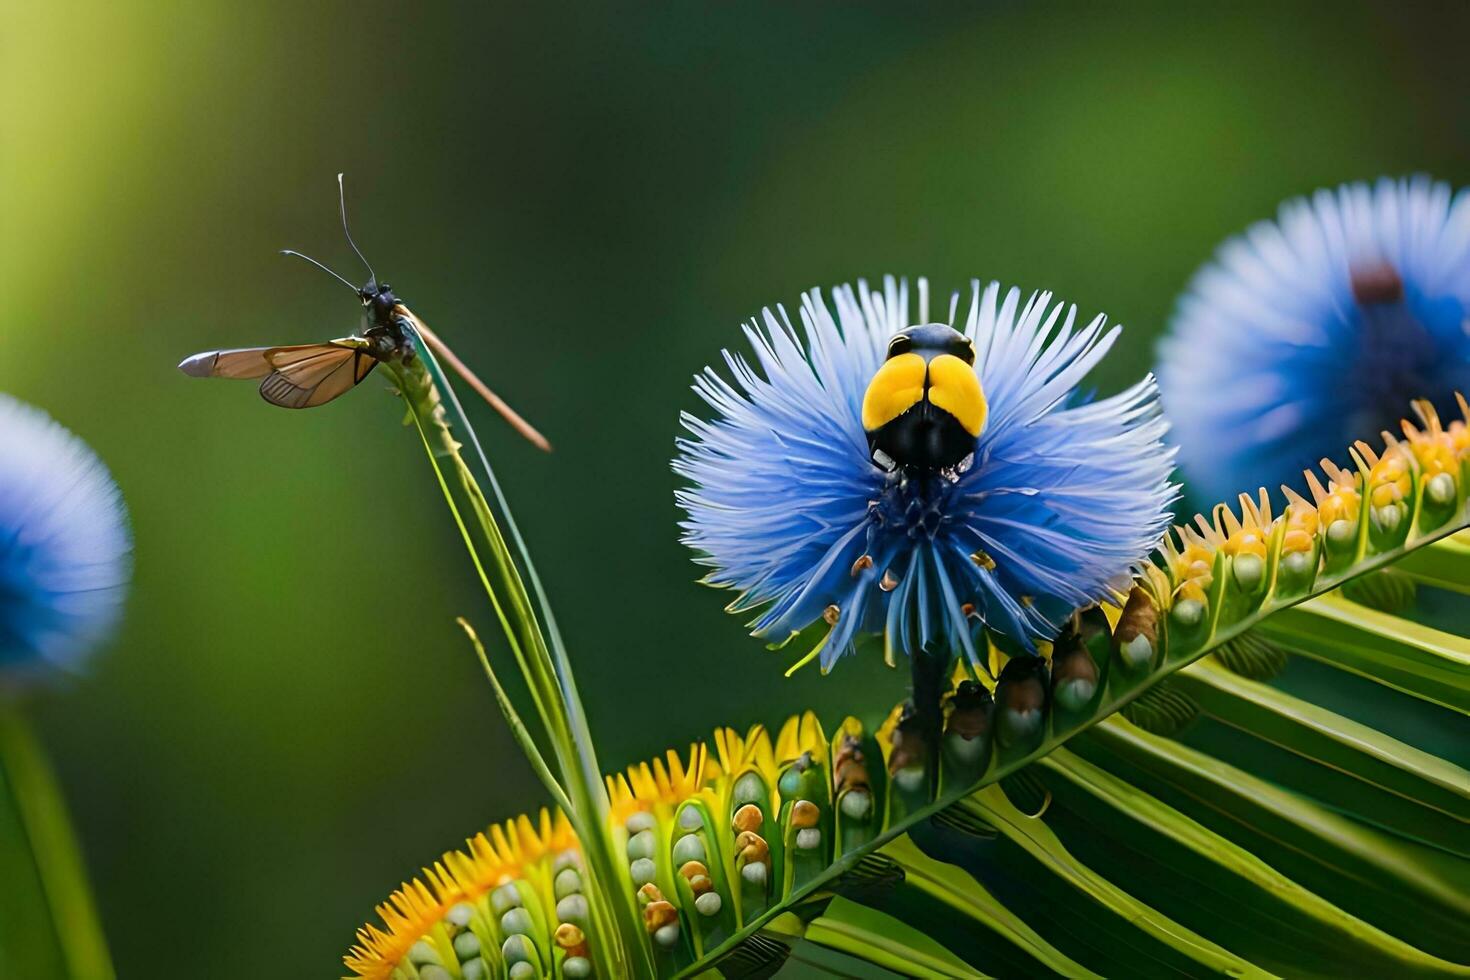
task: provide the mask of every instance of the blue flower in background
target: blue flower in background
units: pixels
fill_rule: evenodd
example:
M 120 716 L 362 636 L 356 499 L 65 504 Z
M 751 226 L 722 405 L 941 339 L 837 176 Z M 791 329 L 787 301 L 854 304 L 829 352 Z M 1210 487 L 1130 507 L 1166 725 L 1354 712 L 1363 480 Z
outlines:
M 864 394 L 895 334 L 912 325 L 906 284 L 889 278 L 881 292 L 845 286 L 832 291 L 830 309 L 817 289 L 802 297 L 800 336 L 782 307 L 744 329 L 756 359 L 724 353 L 733 382 L 708 368 L 694 386 L 716 415 L 708 421 L 686 414 L 674 469 L 693 484 L 678 492 L 685 541 L 711 570 L 704 581 L 739 591 L 730 612 L 762 611 L 753 624 L 755 635 L 779 642 L 822 618 L 832 627 L 814 653 L 826 670 L 863 634 L 883 633 L 892 653 L 964 651 L 973 664 L 983 664 L 982 626 L 1028 647 L 1051 635 L 1074 609 L 1105 598 L 1149 554 L 1170 522 L 1172 454 L 1160 442 L 1165 431 L 1151 377 L 1107 400 L 1086 401 L 1075 387 L 1118 337 L 1101 316 L 1076 331 L 1076 311 L 1039 292 L 1022 305 L 1019 291 L 974 284 L 966 317 L 956 322 L 959 294 L 951 302 L 949 324 L 974 343 L 974 368 L 989 409 L 970 459 L 953 471 L 924 475 L 899 473 L 876 462 L 861 417 Z
M 41 411 L 0 394 L 0 687 L 15 687 L 56 672 L 77 670 L 86 654 L 111 632 L 119 616 L 131 570 L 129 529 L 121 495 L 104 465 L 88 446 Z
M 1227 243 L 1197 275 L 1179 304 L 1170 333 L 1161 346 L 1160 379 L 1165 406 L 1180 448 L 1180 462 L 1190 493 L 1212 501 L 1263 485 L 1300 484 L 1302 471 L 1326 457 L 1340 462 L 1344 446 L 1398 427 L 1413 398 L 1428 398 L 1446 417 L 1457 414 L 1453 392 L 1470 390 L 1470 195 L 1420 177 L 1347 185 L 1283 204 L 1277 222 L 1261 222 Z

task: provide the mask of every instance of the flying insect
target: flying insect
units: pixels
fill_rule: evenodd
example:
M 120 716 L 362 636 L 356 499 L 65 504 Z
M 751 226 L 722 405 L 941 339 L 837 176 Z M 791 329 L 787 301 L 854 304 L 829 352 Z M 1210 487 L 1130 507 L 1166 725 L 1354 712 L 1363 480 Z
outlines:
M 886 468 L 925 473 L 957 471 L 973 453 L 987 416 L 987 403 L 974 367 L 975 351 L 971 340 L 947 324 L 933 323 L 905 328 L 890 339 L 885 360 L 868 385 L 862 402 L 861 419 L 874 460 Z
M 342 174 L 338 174 L 339 202 L 344 235 L 369 272 L 369 281 L 360 288 L 316 260 L 291 249 L 281 253 L 302 258 L 338 279 L 356 293 L 362 306 L 362 327 L 357 335 L 315 344 L 245 348 L 202 352 L 184 359 L 178 366 L 187 376 L 260 380 L 259 393 L 269 403 L 289 409 L 311 408 L 330 402 L 363 381 L 380 361 L 415 357 L 413 335 L 418 335 L 525 438 L 547 452 L 552 448 L 546 438 L 484 384 L 435 333 L 405 306 L 387 283 L 379 283 L 375 272 L 357 247 L 348 230 Z

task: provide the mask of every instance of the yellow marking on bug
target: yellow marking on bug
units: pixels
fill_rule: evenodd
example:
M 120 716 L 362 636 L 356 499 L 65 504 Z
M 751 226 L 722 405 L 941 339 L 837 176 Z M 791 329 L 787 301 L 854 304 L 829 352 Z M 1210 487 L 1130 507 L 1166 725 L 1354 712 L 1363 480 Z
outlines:
M 954 355 L 942 354 L 933 358 L 928 364 L 929 400 L 933 405 L 945 411 L 959 421 L 966 431 L 977 437 L 983 429 L 987 415 L 987 404 L 977 376 L 973 367 Z
M 865 430 L 871 432 L 876 430 L 922 400 L 926 375 L 926 363 L 921 355 L 914 353 L 906 353 L 887 359 L 875 374 L 865 393 L 862 408 L 862 423 Z

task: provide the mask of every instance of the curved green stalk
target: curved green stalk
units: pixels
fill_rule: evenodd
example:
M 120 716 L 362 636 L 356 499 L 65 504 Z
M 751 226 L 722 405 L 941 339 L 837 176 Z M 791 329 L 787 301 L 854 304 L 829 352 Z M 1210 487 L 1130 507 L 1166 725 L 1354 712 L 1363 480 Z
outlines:
M 1422 584 L 1462 593 L 1470 593 L 1470 539 L 1464 533 L 1440 541 L 1427 548 L 1420 549 L 1401 562 L 1398 568 Z
M 488 679 L 492 686 L 497 703 L 518 745 L 557 807 L 565 813 L 572 811 L 564 790 L 549 769 L 532 736 L 525 726 L 494 670 L 482 643 L 470 623 L 464 617 L 458 617 L 457 622 L 465 632 L 473 647 Z
M 115 974 L 90 893 L 80 853 L 72 832 L 64 801 L 44 755 L 24 719 L 10 706 L 0 706 L 0 857 L 6 870 L 0 889 L 0 976 L 64 975 L 77 980 L 112 980 Z
M 443 493 L 531 694 L 551 745 L 568 803 L 567 815 L 582 843 L 588 873 L 596 886 L 588 890 L 594 929 L 592 949 L 602 975 L 654 976 L 654 968 L 625 865 L 616 862 L 606 829 L 609 805 L 590 736 L 563 647 L 523 541 L 510 516 L 497 481 L 452 390 L 427 345 L 415 334 L 417 356 L 389 364 L 418 430 Z M 483 473 L 495 496 L 528 577 L 532 580 L 552 640 L 549 646 L 521 573 L 476 475 L 461 455 L 455 427 L 474 445 Z M 473 519 L 473 530 L 466 520 L 467 512 Z
M 1327 662 L 1462 714 L 1470 714 L 1470 640 L 1355 603 L 1339 595 L 1326 595 L 1287 611 L 1262 625 L 1262 632 L 1290 651 Z
M 415 335 L 420 349 L 425 352 L 425 366 L 439 391 L 447 410 L 452 413 L 451 425 L 458 424 L 472 448 L 486 482 L 490 487 L 501 519 L 508 530 L 517 560 L 531 586 L 545 631 L 544 638 L 536 632 L 538 643 L 549 658 L 558 685 L 561 689 L 571 731 L 586 749 L 579 756 L 583 778 L 593 785 L 601 786 L 601 774 L 598 767 L 589 728 L 576 686 L 574 676 L 556 618 L 530 553 L 498 480 L 474 429 L 470 423 L 456 394 L 431 352 L 410 324 L 408 330 Z M 529 620 L 534 625 L 536 616 L 528 610 Z M 523 596 L 525 587 L 517 581 L 517 586 Z M 512 563 L 512 572 L 517 573 L 517 565 Z

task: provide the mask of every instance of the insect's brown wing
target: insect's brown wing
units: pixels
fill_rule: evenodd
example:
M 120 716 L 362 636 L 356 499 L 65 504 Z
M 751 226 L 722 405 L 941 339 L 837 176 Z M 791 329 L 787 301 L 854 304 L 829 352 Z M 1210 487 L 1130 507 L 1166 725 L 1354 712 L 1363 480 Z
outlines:
M 230 379 L 255 379 L 265 377 L 275 369 L 269 358 L 273 353 L 319 350 L 324 344 L 260 347 L 201 352 L 187 358 L 179 364 L 179 370 L 192 377 L 216 377 Z
M 371 371 L 377 362 L 367 351 L 357 346 L 330 343 L 300 347 L 269 349 L 264 356 L 272 370 L 261 383 L 260 394 L 270 403 L 287 408 L 308 408 L 318 406 L 334 399 L 361 382 Z

